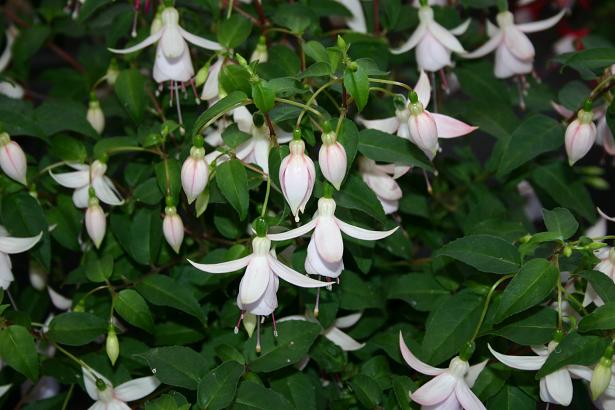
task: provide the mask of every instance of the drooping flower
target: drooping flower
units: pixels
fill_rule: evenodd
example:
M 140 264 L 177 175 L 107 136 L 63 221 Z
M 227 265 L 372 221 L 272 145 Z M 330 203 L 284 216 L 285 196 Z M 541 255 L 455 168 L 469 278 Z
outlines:
M 14 278 L 12 271 L 12 265 L 9 255 L 24 252 L 30 249 L 36 245 L 42 237 L 43 233 L 42 232 L 35 236 L 31 237 L 11 237 L 6 229 L 2 226 L 0 226 L 0 288 L 7 290 Z
M 268 52 L 267 48 L 266 39 L 264 36 L 260 36 L 256 47 L 250 57 L 250 62 L 264 63 L 268 61 Z
M 452 30 L 448 30 L 435 21 L 433 10 L 429 5 L 422 5 L 419 9 L 418 15 L 419 19 L 419 25 L 407 41 L 402 46 L 390 50 L 394 54 L 401 54 L 410 50 L 416 47 L 416 59 L 419 69 L 434 72 L 452 65 L 451 56 L 452 52 L 460 54 L 465 52 L 463 47 L 456 37 L 464 33 L 469 25 L 470 19 Z
M 202 92 L 200 98 L 211 103 L 213 103 L 221 97 L 220 92 L 219 75 L 227 60 L 224 56 L 218 56 L 214 64 L 207 68 L 207 74 L 205 78 Z
M 565 134 L 565 146 L 569 161 L 571 166 L 586 155 L 594 144 L 596 140 L 597 131 L 595 125 L 592 121 L 593 115 L 590 107 L 587 111 L 585 107 L 577 112 L 577 118 L 568 125 Z
M 105 117 L 103 112 L 100 106 L 100 103 L 96 97 L 96 96 L 93 92 L 90 97 L 89 107 L 88 108 L 86 117 L 91 126 L 95 129 L 97 133 L 101 134 L 104 130 L 105 126 Z
M 350 11 L 351 15 L 350 17 L 343 17 L 345 24 L 353 31 L 360 33 L 367 33 L 367 27 L 364 14 L 363 8 L 360 0 L 334 0 L 343 5 Z
M 305 143 L 301 140 L 299 135 L 299 139 L 295 139 L 289 143 L 290 153 L 281 161 L 279 172 L 279 179 L 283 194 L 291 209 L 296 221 L 299 221 L 298 212 L 303 213 L 306 205 L 312 193 L 315 180 L 315 169 L 313 161 L 305 153 Z
M 163 221 L 163 233 L 167 242 L 176 253 L 178 253 L 184 238 L 184 226 L 180 216 L 177 213 L 176 207 L 171 204 L 167 204 Z
M 106 217 L 104 211 L 100 205 L 98 199 L 92 195 L 88 201 L 88 207 L 85 214 L 85 219 L 86 231 L 97 249 L 99 248 L 106 233 Z
M 209 176 L 209 167 L 206 160 L 204 159 L 205 149 L 202 147 L 193 146 L 190 151 L 190 155 L 186 159 L 183 164 L 181 170 L 181 180 L 183 189 L 190 204 L 203 192 L 208 182 Z
M 96 197 L 101 201 L 109 205 L 122 205 L 124 202 L 111 181 L 105 174 L 107 169 L 107 165 L 99 160 L 95 160 L 91 165 L 72 163 L 66 164 L 77 171 L 59 174 L 55 174 L 50 171 L 49 172 L 53 179 L 59 184 L 65 187 L 75 189 L 73 196 L 73 201 L 76 207 L 85 209 L 88 205 L 89 191 L 89 187 L 94 188 Z
M 322 144 L 320 149 L 318 162 L 323 176 L 338 190 L 339 190 L 346 174 L 347 162 L 347 157 L 345 149 L 337 140 L 337 134 L 332 130 L 323 132 L 322 137 Z
M 13 27 L 10 27 L 5 30 L 6 41 L 5 48 L 0 56 L 0 73 L 2 73 L 10 63 L 12 56 L 12 49 L 15 39 L 17 30 Z M 2 80 L 0 83 L 0 94 L 10 98 L 19 99 L 23 98 L 24 94 L 23 88 L 18 84 L 12 81 Z
M 509 10 L 503 10 L 497 16 L 497 27 L 488 22 L 488 34 L 490 38 L 485 44 L 474 51 L 463 55 L 466 58 L 477 58 L 485 56 L 495 50 L 496 52 L 494 73 L 497 78 L 508 78 L 517 75 L 524 75 L 532 72 L 535 54 L 535 50 L 531 42 L 525 33 L 531 33 L 545 30 L 557 24 L 567 10 L 563 10 L 551 18 L 535 22 L 520 24 L 514 24 L 514 16 Z
M 26 185 L 27 162 L 25 154 L 21 147 L 14 141 L 10 138 L 9 134 L 5 132 L 0 132 L 0 167 L 7 176 L 20 183 Z
M 587 371 L 591 371 L 587 367 L 576 365 L 568 365 L 548 374 L 540 379 L 540 397 L 543 402 L 567 406 L 571 403 L 573 392 L 571 376 L 578 377 L 583 377 Z M 541 368 L 547 360 L 549 356 L 555 349 L 559 342 L 553 340 L 546 346 L 532 346 L 531 348 L 537 356 L 519 356 L 505 355 L 497 352 L 488 344 L 488 348 L 495 358 L 507 366 L 521 370 L 537 370 Z
M 399 342 L 401 353 L 406 363 L 412 368 L 420 373 L 435 377 L 410 394 L 410 399 L 421 405 L 423 409 L 451 409 L 482 410 L 486 409 L 471 389 L 479 375 L 485 367 L 487 360 L 472 366 L 459 356 L 454 357 L 450 362 L 447 369 L 433 367 L 419 360 L 410 350 L 407 346 L 400 331 Z
M 110 381 L 97 372 L 91 369 L 82 368 L 83 380 L 86 391 L 90 397 L 95 402 L 88 410 L 127 410 L 131 408 L 125 403 L 141 399 L 152 393 L 160 385 L 160 381 L 156 377 L 151 376 L 134 379 L 114 387 Z
M 393 164 L 382 165 L 376 164 L 376 162 L 366 157 L 359 158 L 359 172 L 363 180 L 366 184 L 376 195 L 383 207 L 385 214 L 390 214 L 396 212 L 399 207 L 399 201 L 403 194 L 400 187 L 395 180 L 397 169 Z

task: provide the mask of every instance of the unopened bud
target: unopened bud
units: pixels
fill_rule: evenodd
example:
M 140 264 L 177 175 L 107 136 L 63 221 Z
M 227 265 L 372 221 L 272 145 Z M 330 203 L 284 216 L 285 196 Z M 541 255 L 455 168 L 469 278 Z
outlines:
M 106 231 L 106 217 L 103 210 L 99 204 L 97 197 L 90 197 L 88 206 L 85 217 L 86 231 L 96 247 L 99 248 L 104 238 Z
M 267 62 L 268 58 L 268 52 L 265 37 L 261 36 L 257 45 L 250 58 L 250 62 L 254 62 L 263 63 Z
M 194 146 L 191 149 L 189 157 L 183 163 L 181 171 L 181 180 L 183 189 L 186 194 L 189 204 L 195 201 L 198 196 L 203 192 L 208 182 L 209 176 L 209 167 L 204 157 L 205 153 L 205 149 Z
M 338 35 L 337 38 L 336 43 L 338 47 L 339 48 L 343 51 L 345 52 L 347 48 L 347 45 L 345 41 L 342 36 Z
M 106 340 L 106 351 L 107 355 L 110 360 L 112 365 L 114 365 L 116 361 L 119 356 L 120 347 L 119 342 L 114 326 L 110 323 Z
M 184 238 L 184 227 L 183 223 L 174 206 L 167 206 L 165 210 L 165 216 L 163 222 L 163 233 L 167 242 L 177 254 L 178 253 Z
M 5 132 L 0 132 L 0 167 L 7 176 L 20 183 L 26 185 L 27 160 L 24 152 L 20 146 L 10 138 L 9 134 Z
M 347 156 L 344 147 L 338 142 L 335 132 L 331 131 L 329 132 L 323 133 L 322 138 L 323 143 L 319 151 L 319 163 L 323 176 L 338 190 L 339 190 L 346 174 L 347 162 Z
M 91 126 L 100 134 L 104 131 L 105 123 L 105 118 L 99 102 L 94 95 L 91 99 L 89 103 L 89 107 L 87 113 L 87 119 Z
M 284 197 L 289 205 L 296 221 L 299 222 L 299 212 L 304 212 L 305 207 L 311 196 L 315 181 L 315 169 L 313 161 L 305 153 L 305 143 L 300 139 L 293 139 L 289 144 L 290 151 L 289 155 L 282 160 L 279 171 L 279 179 Z
M 114 85 L 120 73 L 117 62 L 115 58 L 113 58 L 110 63 L 105 75 L 105 78 L 107 82 L 110 86 Z
M 590 389 L 593 401 L 595 400 L 601 395 L 602 395 L 609 385 L 612 375 L 612 361 L 611 357 L 608 357 L 602 356 L 599 362 L 596 366 L 593 371 L 592 376 L 590 383 Z M 611 355 L 612 357 L 612 348 L 611 350 Z
M 209 71 L 210 65 L 209 63 L 199 69 L 195 77 L 195 87 L 199 87 L 204 84 L 207 79 Z
M 592 121 L 593 115 L 591 111 L 579 110 L 577 118 L 568 125 L 565 134 L 565 145 L 570 165 L 572 165 L 585 156 L 589 151 L 595 142 L 597 133 L 596 125 Z
M 568 258 L 569 257 L 572 255 L 572 248 L 569 246 L 565 246 L 563 249 L 562 254 L 563 256 Z

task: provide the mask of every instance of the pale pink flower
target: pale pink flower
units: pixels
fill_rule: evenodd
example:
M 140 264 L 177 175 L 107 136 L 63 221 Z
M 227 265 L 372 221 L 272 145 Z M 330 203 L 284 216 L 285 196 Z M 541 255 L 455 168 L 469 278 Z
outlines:
M 565 134 L 565 146 L 569 161 L 571 166 L 586 155 L 596 141 L 597 130 L 595 125 L 592 121 L 593 116 L 592 112 L 582 109 L 578 111 L 577 118 L 568 125 Z
M 160 381 L 153 376 L 144 377 L 131 380 L 114 387 L 110 381 L 100 374 L 91 369 L 82 368 L 83 380 L 86 391 L 90 397 L 95 403 L 87 410 L 129 410 L 130 408 L 126 403 L 142 399 L 152 393 L 160 385 Z
M 322 134 L 322 144 L 319 153 L 319 163 L 320 169 L 324 177 L 338 190 L 339 190 L 346 174 L 347 162 L 347 157 L 345 149 L 337 140 L 337 134 L 333 131 L 329 131 Z
M 615 156 L 615 139 L 606 121 L 606 106 L 602 106 L 592 109 L 592 121 L 596 122 L 596 136 L 595 140 L 596 144 L 602 146 L 606 153 L 612 156 Z M 552 105 L 556 112 L 565 118 L 570 118 L 574 113 L 574 111 L 570 110 L 562 105 L 552 102 Z
M 396 212 L 399 207 L 399 201 L 403 195 L 400 187 L 395 180 L 395 176 L 397 169 L 394 164 L 380 165 L 376 164 L 374 160 L 364 157 L 359 158 L 359 172 L 363 180 L 366 184 L 376 195 L 383 207 L 385 214 L 390 214 Z
M 85 223 L 87 232 L 96 247 L 99 248 L 106 233 L 106 216 L 96 197 L 89 198 L 89 204 L 85 216 Z
M 190 154 L 183 163 L 181 171 L 181 180 L 183 189 L 190 204 L 203 192 L 208 182 L 209 176 L 209 166 L 204 158 L 205 152 L 204 148 L 199 148 L 194 145 L 191 149 Z
M 180 216 L 177 213 L 175 206 L 167 206 L 165 209 L 165 216 L 163 220 L 163 233 L 167 242 L 176 253 L 178 254 L 184 237 L 184 226 Z
M 280 166 L 279 173 L 279 179 L 283 194 L 291 209 L 296 221 L 299 221 L 298 212 L 303 213 L 306 205 L 312 193 L 315 180 L 315 169 L 313 161 L 305 153 L 305 143 L 300 139 L 291 141 L 289 145 L 290 151 L 289 155 L 284 158 Z
M 9 134 L 3 131 L 0 135 L 0 167 L 7 176 L 20 183 L 26 185 L 27 162 L 25 154 L 21 147 L 15 141 L 11 140 Z
M 410 399 L 421 405 L 423 409 L 450 409 L 485 410 L 485 407 L 471 390 L 476 380 L 486 365 L 487 360 L 472 366 L 466 361 L 457 356 L 452 359 L 447 369 L 433 367 L 420 360 L 407 348 L 400 330 L 399 343 L 401 353 L 406 363 L 412 368 L 420 373 L 435 377 L 410 394 Z
M 2 226 L 0 226 L 0 288 L 4 289 L 8 289 L 9 285 L 14 279 L 12 272 L 12 265 L 9 255 L 24 252 L 35 246 L 40 240 L 43 234 L 42 232 L 35 236 L 31 237 L 11 237 L 6 229 Z

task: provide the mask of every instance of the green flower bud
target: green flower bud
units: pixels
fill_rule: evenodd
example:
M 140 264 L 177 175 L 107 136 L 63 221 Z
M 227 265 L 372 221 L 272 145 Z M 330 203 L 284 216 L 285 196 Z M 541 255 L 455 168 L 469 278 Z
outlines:
M 119 341 L 115 331 L 114 327 L 111 323 L 109 326 L 106 342 L 106 353 L 110 360 L 112 365 L 114 365 L 119 355 L 120 350 Z
M 571 256 L 572 254 L 572 248 L 568 245 L 564 247 L 562 252 L 563 256 L 567 257 L 567 258 Z
M 611 357 L 604 357 L 604 355 L 594 369 L 590 383 L 590 389 L 592 397 L 592 400 L 596 400 L 600 395 L 602 395 L 609 385 L 612 376 L 612 372 L 611 368 L 612 364 L 612 360 Z M 612 348 L 611 353 L 612 355 Z
M 253 227 L 258 237 L 265 237 L 267 233 L 268 229 L 268 225 L 266 221 L 263 217 L 258 217 L 253 223 Z

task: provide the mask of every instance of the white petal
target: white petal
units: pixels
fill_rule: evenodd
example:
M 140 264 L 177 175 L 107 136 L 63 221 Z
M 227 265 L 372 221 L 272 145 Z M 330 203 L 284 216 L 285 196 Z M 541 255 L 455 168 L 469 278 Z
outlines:
M 233 110 L 233 120 L 237 125 L 240 131 L 247 133 L 251 133 L 251 132 L 253 126 L 253 122 L 252 115 L 248 109 L 245 106 L 241 106 Z
M 50 176 L 59 184 L 65 187 L 70 188 L 79 188 L 88 185 L 89 181 L 89 171 L 88 170 L 84 171 L 80 171 L 64 173 L 59 174 L 55 174 L 49 171 Z
M 176 57 L 168 57 L 164 52 L 164 43 L 160 42 L 156 49 L 156 55 L 153 72 L 153 78 L 158 83 L 162 83 L 168 81 L 172 81 L 185 82 L 190 80 L 194 75 L 194 70 L 189 49 L 187 45 L 180 47 L 180 54 Z M 183 43 L 183 40 L 180 36 L 179 38 Z
M 106 204 L 118 206 L 124 203 L 119 194 L 115 189 L 110 179 L 104 176 L 96 178 L 93 179 L 92 184 L 96 194 L 96 197 Z
M 233 272 L 241 269 L 247 266 L 250 261 L 253 255 L 251 254 L 242 258 L 226 262 L 214 264 L 202 264 L 194 262 L 188 259 L 188 262 L 192 264 L 196 268 L 202 271 L 210 273 L 224 273 Z
M 128 48 L 122 49 L 117 49 L 109 48 L 108 50 L 114 53 L 123 54 L 128 54 L 145 48 L 157 42 L 161 37 L 163 32 L 162 30 L 153 34 L 152 34 L 145 39 L 141 42 L 135 45 Z
M 549 355 L 549 351 L 547 346 L 541 345 L 533 345 L 532 347 L 531 345 L 531 349 L 536 355 L 543 356 L 547 356 Z
M 369 230 L 352 225 L 344 222 L 337 218 L 335 219 L 340 229 L 346 234 L 354 238 L 364 240 L 369 240 L 373 241 L 383 239 L 393 234 L 399 227 L 396 227 L 390 230 L 386 231 L 377 231 Z
M 488 347 L 491 352 L 499 361 L 508 366 L 516 369 L 525 370 L 536 370 L 540 369 L 545 362 L 548 356 L 517 356 L 507 355 L 501 354 L 492 349 L 488 343 Z
M 425 406 L 434 405 L 447 399 L 452 392 L 453 392 L 458 381 L 455 377 L 446 372 L 443 372 L 419 388 L 410 395 L 411 399 L 417 403 Z
M 297 228 L 284 232 L 276 234 L 267 234 L 267 238 L 268 238 L 272 241 L 283 241 L 296 238 L 304 235 L 308 233 L 314 229 L 317 222 L 317 218 L 314 218 L 309 222 Z
M 585 366 L 577 365 L 568 365 L 566 367 L 571 375 L 577 378 L 583 379 L 587 381 L 591 381 L 592 375 L 594 370 L 590 368 Z
M 471 18 L 467 18 L 463 23 L 456 27 L 449 30 L 450 33 L 456 36 L 459 36 L 465 33 L 469 26 L 471 22 Z
M 421 23 L 415 30 L 407 41 L 401 46 L 397 48 L 390 50 L 392 54 L 401 54 L 412 49 L 412 48 L 416 47 L 419 42 L 425 34 L 427 30 L 425 24 Z
M 322 287 L 330 285 L 330 283 L 318 281 L 297 272 L 278 261 L 275 257 L 268 255 L 269 266 L 273 269 L 274 273 L 282 279 L 296 286 L 307 288 L 311 288 Z
M 0 386 L 0 398 L 8 391 L 9 391 L 12 386 L 12 384 L 6 384 L 8 385 L 4 385 Z
M 477 58 L 482 57 L 490 53 L 495 50 L 497 46 L 501 43 L 503 39 L 503 35 L 501 31 L 498 31 L 498 33 L 492 37 L 485 43 L 480 47 L 473 51 L 465 54 L 461 54 L 462 57 L 467 58 Z
M 328 262 L 321 256 L 317 248 L 315 239 L 313 235 L 308 245 L 307 255 L 304 266 L 307 273 L 311 275 L 319 275 L 331 278 L 336 278 L 340 276 L 344 268 L 343 260 L 341 259 L 335 262 Z
M 58 293 L 48 285 L 48 293 L 53 305 L 58 309 L 63 310 L 67 310 L 71 308 L 72 304 L 72 300 Z
M 6 29 L 5 32 L 6 39 L 5 48 L 2 53 L 0 57 L 0 72 L 4 71 L 4 70 L 8 65 L 12 57 L 12 48 L 14 40 L 14 37 L 11 32 L 10 29 Z
M 350 29 L 356 32 L 363 33 L 367 33 L 367 27 L 363 10 L 360 0 L 335 0 L 344 5 L 351 13 L 353 17 L 344 17 L 347 25 Z
M 597 207 L 598 208 L 596 208 L 599 214 L 599 215 L 608 220 L 612 222 L 615 222 L 615 217 L 611 217 L 605 214 L 601 209 Z
M 97 401 L 89 407 L 88 410 L 108 410 L 107 404 L 101 401 Z
M 451 59 L 451 50 L 449 49 L 443 44 L 433 35 L 428 32 L 421 40 L 417 46 L 416 53 L 416 60 L 419 68 L 427 71 L 434 72 L 452 64 Z
M 432 117 L 436 123 L 438 138 L 453 138 L 469 134 L 479 127 L 471 126 L 452 117 L 441 114 L 435 113 L 431 113 Z
M 486 410 L 485 406 L 482 403 L 464 382 L 458 382 L 455 388 L 455 393 L 458 400 L 461 405 L 464 409 L 471 410 Z
M 30 249 L 38 243 L 41 238 L 43 234 L 41 231 L 38 235 L 31 237 L 7 237 L 9 236 L 0 237 L 0 252 L 8 254 L 14 254 L 24 252 Z
M 358 350 L 364 347 L 365 345 L 364 343 L 360 343 L 339 329 L 335 327 L 330 327 L 324 334 L 325 337 L 345 351 L 353 351 Z
M 419 102 L 425 107 L 427 107 L 430 101 L 431 93 L 431 87 L 429 79 L 424 70 L 420 70 L 419 78 L 415 86 L 414 90 L 417 94 Z
M 318 253 L 326 262 L 333 263 L 337 263 L 342 259 L 344 247 L 339 225 L 335 217 L 328 217 L 320 216 L 318 219 L 318 223 L 315 229 L 313 236 Z
M 112 388 L 112 384 L 103 376 L 97 372 L 88 369 L 82 368 L 82 372 L 84 385 L 88 394 L 92 400 L 98 400 L 99 395 L 98 394 L 98 390 L 96 386 L 96 378 L 102 379 L 108 386 L 108 388 Z
M 274 124 L 273 127 L 278 143 L 281 144 L 287 143 L 291 141 L 293 137 L 293 133 L 291 132 L 286 131 L 283 129 Z
M 567 118 L 573 115 L 574 113 L 573 111 L 563 106 L 552 101 L 551 104 L 552 106 L 559 115 L 565 118 Z
M 400 349 L 402 356 L 408 365 L 415 370 L 423 374 L 427 375 L 436 376 L 443 373 L 448 369 L 443 369 L 434 367 L 423 362 L 416 357 L 409 349 L 405 343 L 401 330 L 399 333 L 399 343 Z
M 128 402 L 138 400 L 150 394 L 160 385 L 160 381 L 155 376 L 149 376 L 135 379 L 119 385 L 114 389 L 116 398 L 125 402 Z
M 384 132 L 393 134 L 398 130 L 400 123 L 396 116 L 385 118 L 382 119 L 368 120 L 361 117 L 357 118 L 358 122 L 368 129 L 375 129 Z
M 567 369 L 566 368 L 562 368 L 545 376 L 545 382 L 549 394 L 556 402 L 556 403 L 567 407 L 571 402 L 573 393 L 572 381 Z
M 305 316 L 299 315 L 292 315 L 277 319 L 277 323 L 279 323 L 289 321 L 295 321 L 293 320 L 300 321 L 307 321 L 307 319 Z
M 436 39 L 448 49 L 454 52 L 459 53 L 464 53 L 465 51 L 461 44 L 453 34 L 436 22 L 432 20 L 427 26 L 427 28 Z
M 264 293 L 260 299 L 251 304 L 245 304 L 241 303 L 241 294 L 238 295 L 237 302 L 238 306 L 241 309 L 245 310 L 249 313 L 259 316 L 268 316 L 278 307 L 277 296 L 277 291 L 279 287 L 279 279 L 274 273 L 270 271 L 268 285 Z
M 352 314 L 335 319 L 334 326 L 342 329 L 351 327 L 357 323 L 360 319 L 362 315 L 362 312 Z
M 485 367 L 488 361 L 489 360 L 484 360 L 484 361 L 469 367 L 464 378 L 468 386 L 471 387 L 475 384 L 476 380 L 482 371 Z
M 197 46 L 205 49 L 217 51 L 217 50 L 221 50 L 224 48 L 219 43 L 209 40 L 193 34 L 187 31 L 180 27 L 179 27 L 182 37 L 189 42 Z
M 269 173 L 268 166 L 268 162 L 270 147 L 270 141 L 267 139 L 261 139 L 259 138 L 255 140 L 254 147 L 254 151 L 253 151 L 255 159 L 255 163 L 267 174 Z
M 522 32 L 514 27 L 510 27 L 504 31 L 504 44 L 515 57 L 522 60 L 532 59 L 535 54 L 535 50 L 532 43 L 526 35 Z
M 104 410 L 132 410 L 130 406 L 129 406 L 124 402 L 120 400 L 116 399 L 113 399 L 113 400 L 105 405 Z
M 210 100 L 218 97 L 219 91 L 219 75 L 223 65 L 225 58 L 220 56 L 216 61 L 209 69 L 202 93 L 200 98 L 204 100 Z M 210 137 L 206 137 L 206 141 Z M 220 145 L 219 143 L 214 145 Z
M 5 290 L 9 288 L 10 284 L 14 281 L 14 277 L 11 268 L 12 268 L 10 258 L 7 254 L 0 252 L 0 288 Z
M 242 304 L 244 305 L 251 304 L 259 300 L 264 294 L 269 283 L 271 269 L 266 256 L 256 256 L 251 259 L 241 280 L 239 290 L 239 296 Z
M 526 33 L 530 33 L 545 30 L 553 26 L 559 22 L 559 21 L 564 15 L 568 10 L 564 7 L 559 13 L 550 18 L 544 20 L 528 23 L 515 25 L 518 29 Z
M 460 404 L 454 391 L 445 399 L 445 400 L 434 405 L 428 406 L 421 406 L 421 410 L 463 410 Z

